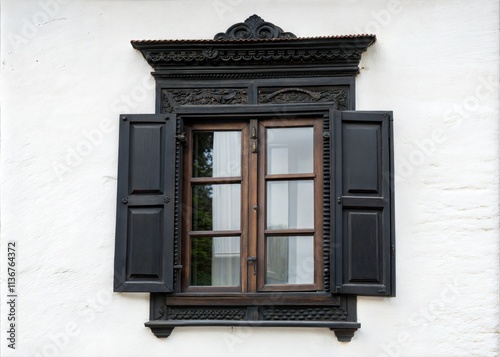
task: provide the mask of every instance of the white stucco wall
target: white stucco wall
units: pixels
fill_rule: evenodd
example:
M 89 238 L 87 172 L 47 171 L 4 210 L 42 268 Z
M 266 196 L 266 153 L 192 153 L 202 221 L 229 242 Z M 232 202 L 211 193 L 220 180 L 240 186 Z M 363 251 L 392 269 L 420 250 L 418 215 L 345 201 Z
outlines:
M 1 0 L 1 275 L 2 279 L 0 340 L 2 356 L 441 356 L 499 356 L 499 348 L 499 86 L 499 5 L 495 0 L 401 1 L 338 0 L 254 1 L 230 0 L 151 1 Z M 168 339 L 157 339 L 143 324 L 148 318 L 148 295 L 112 293 L 118 125 L 119 113 L 154 113 L 154 93 L 150 67 L 128 41 L 135 39 L 208 38 L 255 13 L 300 37 L 358 33 L 376 33 L 378 41 L 363 54 L 362 70 L 357 79 L 357 108 L 395 110 L 397 282 L 397 298 L 359 298 L 357 319 L 362 325 L 350 343 L 340 343 L 328 329 L 230 328 L 176 328 Z M 8 241 L 17 241 L 17 350 L 7 348 L 8 323 L 6 247 Z

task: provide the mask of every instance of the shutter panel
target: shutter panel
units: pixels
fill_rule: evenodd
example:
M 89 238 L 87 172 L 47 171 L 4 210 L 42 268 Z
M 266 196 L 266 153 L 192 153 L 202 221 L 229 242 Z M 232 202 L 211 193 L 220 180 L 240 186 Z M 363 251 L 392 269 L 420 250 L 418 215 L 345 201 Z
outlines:
M 332 137 L 332 186 L 334 194 L 331 201 L 335 208 L 333 227 L 335 227 L 334 256 L 336 267 L 334 290 L 338 293 L 379 296 L 394 296 L 395 291 L 394 256 L 393 187 L 393 171 L 391 134 L 392 128 L 392 112 L 333 111 L 331 120 L 334 133 Z
M 145 114 L 143 115 L 122 115 L 120 119 L 118 175 L 117 216 L 115 251 L 115 264 L 114 291 L 133 292 L 173 292 L 174 193 L 175 189 L 175 118 L 167 115 Z

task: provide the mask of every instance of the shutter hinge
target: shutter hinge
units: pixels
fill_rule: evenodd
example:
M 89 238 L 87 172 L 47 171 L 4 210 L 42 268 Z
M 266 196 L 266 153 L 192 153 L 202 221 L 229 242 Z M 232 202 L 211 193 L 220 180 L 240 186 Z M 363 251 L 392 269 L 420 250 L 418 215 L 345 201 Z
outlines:
M 252 126 L 251 131 L 251 139 L 256 139 L 257 137 L 257 128 L 254 126 Z
M 258 149 L 257 127 L 256 124 L 257 126 L 256 120 L 252 120 L 251 127 L 251 133 L 250 137 L 251 141 L 251 152 L 253 153 L 257 153 Z
M 176 135 L 175 138 L 184 145 L 185 144 L 187 143 L 187 138 L 185 134 L 185 132 L 181 133 L 180 135 Z
M 337 197 L 337 202 L 338 204 L 342 204 L 342 197 L 338 196 L 340 197 Z
M 395 256 L 395 245 L 391 245 L 391 256 Z
M 176 265 L 174 265 L 173 268 L 176 269 L 182 269 L 183 266 L 180 264 Z

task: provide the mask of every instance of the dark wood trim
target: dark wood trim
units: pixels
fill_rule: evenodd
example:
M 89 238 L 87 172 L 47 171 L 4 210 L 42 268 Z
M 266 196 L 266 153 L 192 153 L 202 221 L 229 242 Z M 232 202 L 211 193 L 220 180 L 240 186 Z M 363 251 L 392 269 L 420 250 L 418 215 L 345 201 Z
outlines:
M 362 53 L 377 40 L 375 35 L 351 35 L 309 38 L 298 38 L 290 32 L 285 32 L 280 28 L 253 15 L 244 22 L 233 25 L 224 33 L 218 33 L 213 40 L 153 40 L 131 41 L 132 46 L 141 52 L 148 63 L 154 68 L 157 78 L 165 77 L 198 78 L 222 76 L 226 78 L 233 76 L 252 78 L 267 75 L 292 77 L 297 76 L 301 77 L 319 75 L 356 75 L 359 71 L 359 63 Z
M 259 206 L 260 202 L 258 183 L 258 167 L 260 158 L 258 154 L 261 150 L 262 141 L 265 139 L 261 137 L 258 121 L 252 117 L 249 121 L 250 125 L 250 132 L 256 131 L 257 137 L 252 140 L 257 140 L 257 152 L 253 152 L 249 147 L 247 148 L 248 162 L 248 174 L 249 182 L 254 184 L 249 184 L 248 189 L 248 210 L 249 214 L 248 219 L 249 224 L 248 229 L 247 252 L 246 263 L 247 278 L 246 291 L 252 293 L 257 291 L 257 281 L 258 275 L 261 270 L 261 264 L 259 259 L 253 261 L 247 258 L 254 257 L 259 257 L 259 252 L 257 243 L 258 237 L 259 227 L 261 223 Z
M 202 326 L 224 326 L 247 327 L 290 327 L 313 328 L 328 328 L 334 332 L 339 342 L 349 342 L 354 335 L 355 331 L 361 327 L 361 323 L 353 322 L 325 321 L 275 321 L 261 320 L 253 321 L 247 320 L 243 321 L 199 320 L 156 320 L 147 322 L 146 321 L 145 326 L 150 328 L 155 335 L 160 338 L 164 338 L 169 337 L 175 327 Z
M 193 154 L 192 150 L 186 150 L 186 146 L 184 146 L 182 181 L 183 183 L 183 191 L 181 203 L 183 208 L 182 221 L 180 232 L 180 236 L 182 256 L 181 263 L 182 267 L 180 275 L 181 277 L 181 291 L 185 291 L 189 286 L 191 275 L 191 241 L 186 233 L 190 231 L 192 226 L 192 205 L 189 203 L 192 202 L 192 190 L 191 186 L 188 182 L 192 176 L 192 168 Z M 183 123 L 186 137 L 188 143 L 192 143 L 192 127 Z
M 314 189 L 314 226 L 315 230 L 314 243 L 314 281 L 319 290 L 323 289 L 323 276 L 324 272 L 323 267 L 322 251 L 324 239 L 323 232 L 323 189 L 324 191 L 323 181 L 323 118 L 320 118 L 314 121 L 314 170 L 316 174 Z
M 166 304 L 170 306 L 181 305 L 225 305 L 230 306 L 269 305 L 303 305 L 307 304 L 314 305 L 340 306 L 341 302 L 340 298 L 324 292 L 299 292 L 295 291 L 284 294 L 278 294 L 271 292 L 247 293 L 243 294 L 239 293 L 232 293 L 208 292 L 202 295 L 197 293 L 189 292 L 166 296 Z

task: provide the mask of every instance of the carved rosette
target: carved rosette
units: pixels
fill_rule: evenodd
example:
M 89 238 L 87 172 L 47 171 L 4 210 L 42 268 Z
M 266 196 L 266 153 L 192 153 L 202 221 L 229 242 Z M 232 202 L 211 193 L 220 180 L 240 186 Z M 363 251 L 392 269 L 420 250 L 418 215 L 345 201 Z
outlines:
M 191 88 L 187 89 L 162 89 L 162 113 L 172 113 L 176 107 L 183 105 L 208 105 L 221 104 L 225 105 L 238 104 L 247 104 L 248 100 L 246 90 L 240 88 L 236 89 L 214 88 L 206 88 L 196 89 Z
M 215 35 L 214 40 L 228 40 L 251 39 L 262 39 L 285 38 L 297 38 L 294 34 L 289 32 L 285 32 L 279 27 L 269 22 L 267 22 L 258 16 L 254 14 L 242 23 L 238 23 L 230 27 L 226 32 L 222 32 Z

